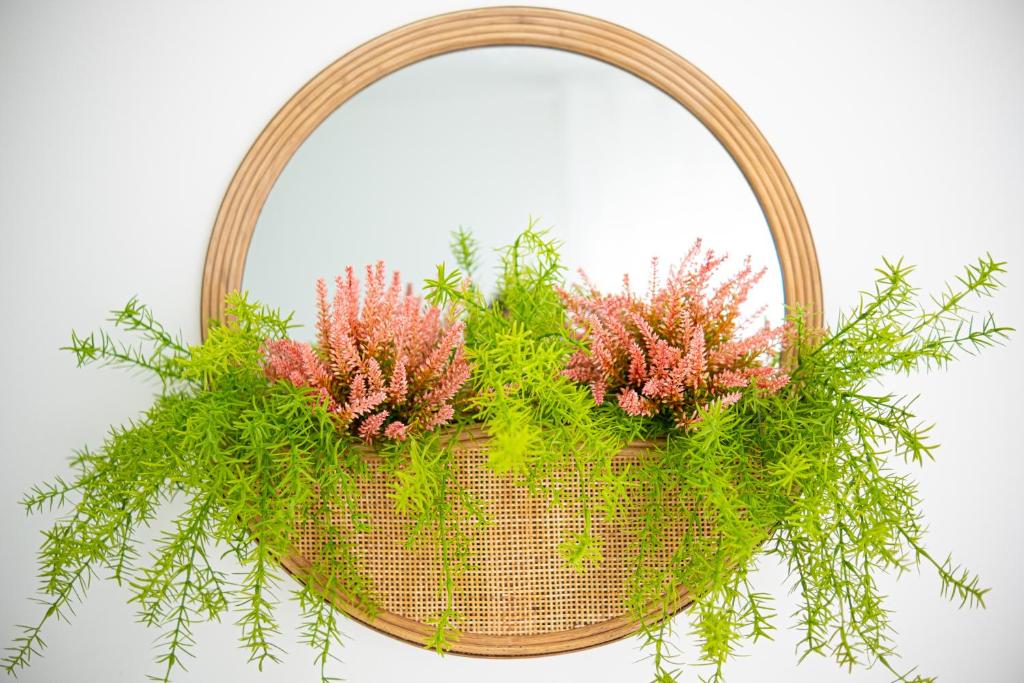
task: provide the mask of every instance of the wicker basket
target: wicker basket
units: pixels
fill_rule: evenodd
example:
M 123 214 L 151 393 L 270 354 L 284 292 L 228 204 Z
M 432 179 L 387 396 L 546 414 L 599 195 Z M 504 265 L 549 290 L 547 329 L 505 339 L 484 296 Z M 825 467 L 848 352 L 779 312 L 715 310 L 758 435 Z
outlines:
M 581 573 L 568 567 L 557 549 L 568 532 L 580 530 L 582 515 L 577 503 L 550 506 L 545 497 L 531 494 L 508 477 L 496 476 L 487 466 L 487 437 L 480 428 L 463 429 L 453 447 L 456 476 L 464 487 L 485 504 L 489 523 L 475 534 L 472 549 L 472 568 L 460 578 L 454 606 L 463 617 L 462 632 L 451 650 L 460 654 L 490 656 L 524 656 L 576 650 L 627 636 L 638 628 L 624 601 L 634 562 L 633 537 L 627 524 L 598 521 L 595 528 L 604 545 L 601 565 Z M 445 604 L 439 589 L 441 570 L 438 551 L 423 543 L 408 548 L 409 518 L 396 511 L 391 492 L 391 477 L 384 472 L 378 456 L 368 454 L 370 474 L 361 486 L 361 504 L 372 530 L 355 535 L 356 550 L 379 598 L 379 610 L 373 618 L 341 593 L 328 596 L 333 604 L 369 626 L 422 646 L 434 629 L 427 624 L 441 612 Z M 311 560 L 317 557 L 325 540 L 307 531 L 298 532 L 295 555 L 283 563 L 296 576 L 305 580 Z M 655 444 L 637 442 L 615 456 L 616 468 L 641 459 Z M 679 529 L 666 528 L 666 548 L 675 546 L 682 533 Z M 671 611 L 679 611 L 691 601 L 684 591 Z

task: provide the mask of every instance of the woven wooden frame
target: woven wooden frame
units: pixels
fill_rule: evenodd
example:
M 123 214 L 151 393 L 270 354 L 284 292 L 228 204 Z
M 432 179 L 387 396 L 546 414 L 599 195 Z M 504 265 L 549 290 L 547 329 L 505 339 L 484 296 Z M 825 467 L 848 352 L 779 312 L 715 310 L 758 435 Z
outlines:
M 742 171 L 760 204 L 778 251 L 787 307 L 803 309 L 811 326 L 822 325 L 822 298 L 819 268 L 810 230 L 799 199 L 779 160 L 753 122 L 719 86 L 685 59 L 642 35 L 599 19 L 556 10 L 519 7 L 497 7 L 443 14 L 393 30 L 358 47 L 321 71 L 291 98 L 264 129 L 246 155 L 227 190 L 214 225 L 203 274 L 201 320 L 204 335 L 209 321 L 222 316 L 225 295 L 241 286 L 246 257 L 255 225 L 269 192 L 292 155 L 319 124 L 356 93 L 388 74 L 421 60 L 454 51 L 484 46 L 521 45 L 560 49 L 595 58 L 634 74 L 671 96 L 707 127 Z M 489 656 L 527 656 L 564 652 L 602 644 L 632 634 L 638 627 L 623 605 L 628 552 L 620 531 L 605 527 L 605 568 L 577 576 L 558 565 L 556 548 L 561 533 L 573 523 L 569 511 L 553 512 L 511 484 L 490 475 L 482 465 L 485 438 L 471 431 L 457 449 L 463 482 L 495 505 L 490 510 L 494 523 L 478 543 L 477 568 L 466 580 L 459 606 L 467 621 L 453 653 Z M 401 639 L 421 645 L 432 630 L 424 621 L 441 608 L 430 552 L 405 550 L 406 524 L 392 511 L 383 476 L 369 479 L 363 493 L 376 530 L 360 540 L 360 552 L 383 603 L 374 619 L 340 595 L 330 597 L 333 604 L 371 627 Z M 282 561 L 288 571 L 301 577 L 307 558 L 316 552 L 316 538 L 299 538 L 297 556 Z M 644 445 L 635 445 L 619 456 L 625 459 L 642 457 Z M 678 611 L 690 603 L 684 594 L 675 604 Z

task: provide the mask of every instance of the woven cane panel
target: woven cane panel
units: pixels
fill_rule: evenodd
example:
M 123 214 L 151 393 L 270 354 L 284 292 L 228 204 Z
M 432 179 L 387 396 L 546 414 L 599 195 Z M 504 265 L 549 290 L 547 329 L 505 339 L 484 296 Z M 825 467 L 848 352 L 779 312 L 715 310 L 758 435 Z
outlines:
M 464 432 L 454 449 L 458 480 L 484 504 L 490 523 L 476 533 L 472 546 L 472 568 L 460 577 L 454 606 L 461 616 L 462 641 L 473 636 L 548 636 L 624 618 L 628 610 L 624 601 L 634 556 L 635 536 L 618 524 L 608 524 L 596 518 L 596 529 L 603 542 L 603 563 L 580 574 L 567 566 L 557 550 L 567 533 L 580 530 L 582 516 L 577 504 L 550 507 L 544 498 L 493 474 L 486 466 L 486 437 L 479 431 Z M 356 535 L 357 552 L 374 587 L 382 614 L 396 615 L 420 624 L 429 624 L 443 608 L 438 548 L 423 544 L 408 548 L 409 520 L 395 511 L 389 477 L 383 473 L 378 458 L 369 458 L 371 474 L 362 486 L 362 510 L 368 515 L 371 532 Z M 304 565 L 318 555 L 322 540 L 307 532 L 299 534 L 295 564 Z M 634 445 L 616 456 L 618 468 L 643 456 L 647 448 Z M 679 529 L 666 528 L 664 546 L 669 553 L 681 536 Z

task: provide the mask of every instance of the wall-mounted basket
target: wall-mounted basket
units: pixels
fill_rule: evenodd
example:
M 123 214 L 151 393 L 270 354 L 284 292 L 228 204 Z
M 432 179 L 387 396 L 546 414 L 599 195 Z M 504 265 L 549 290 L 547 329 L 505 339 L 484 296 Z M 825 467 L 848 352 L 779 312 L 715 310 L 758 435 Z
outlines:
M 471 549 L 472 567 L 459 579 L 454 608 L 463 617 L 461 634 L 452 647 L 456 653 L 486 656 L 527 656 L 569 651 L 605 643 L 631 634 L 637 628 L 624 601 L 634 539 L 620 524 L 596 523 L 604 557 L 600 565 L 581 573 L 569 567 L 557 549 L 568 533 L 578 530 L 582 514 L 577 502 L 552 507 L 547 499 L 513 483 L 512 477 L 497 477 L 487 465 L 487 435 L 479 428 L 461 430 L 456 439 L 452 457 L 461 488 L 486 506 L 488 524 L 475 533 Z M 374 618 L 342 594 L 333 595 L 332 603 L 372 628 L 417 644 L 423 644 L 435 630 L 427 624 L 445 607 L 440 590 L 441 568 L 437 549 L 422 543 L 409 548 L 409 519 L 395 510 L 391 477 L 385 472 L 380 459 L 367 449 L 370 473 L 361 486 L 361 510 L 366 516 L 371 531 L 353 535 L 356 551 L 379 593 L 380 610 Z M 296 577 L 306 576 L 309 559 L 317 557 L 325 540 L 316 534 L 299 532 L 296 556 L 285 560 L 284 565 Z M 613 466 L 621 468 L 643 458 L 657 444 L 636 442 L 619 453 Z M 689 604 L 691 597 L 683 593 L 671 608 L 674 613 Z M 666 537 L 679 536 L 679 530 L 665 529 Z M 335 523 L 346 524 L 340 514 Z
M 218 213 L 206 259 L 201 302 L 202 326 L 223 314 L 224 295 L 241 287 L 247 251 L 259 214 L 270 191 L 288 161 L 311 132 L 348 99 L 377 80 L 418 61 L 457 50 L 489 46 L 527 45 L 565 50 L 601 60 L 637 76 L 671 96 L 707 127 L 742 171 L 759 202 L 773 236 L 780 263 L 787 306 L 804 308 L 812 325 L 821 325 L 821 283 L 813 242 L 800 202 L 779 160 L 750 119 L 723 90 L 690 63 L 652 40 L 616 25 L 586 16 L 545 9 L 515 7 L 472 10 L 437 16 L 391 31 L 359 47 L 326 68 L 296 93 L 263 130 L 235 174 Z M 560 653 L 610 642 L 638 629 L 623 603 L 630 556 L 628 538 L 619 527 L 603 526 L 604 560 L 600 568 L 580 574 L 564 566 L 557 550 L 563 532 L 578 520 L 573 508 L 555 508 L 484 468 L 485 435 L 472 431 L 463 433 L 455 453 L 462 482 L 486 502 L 492 522 L 475 541 L 474 569 L 463 579 L 456 607 L 465 619 L 454 653 L 490 656 L 521 656 Z M 384 475 L 374 474 L 364 484 L 363 501 L 374 531 L 358 536 L 358 549 L 382 605 L 373 619 L 339 594 L 332 602 L 356 618 L 389 635 L 421 645 L 434 629 L 425 622 L 441 609 L 436 552 L 406 548 L 408 522 L 393 509 Z M 297 556 L 283 561 L 287 569 L 299 577 L 321 540 L 308 534 L 299 539 Z M 639 443 L 618 456 L 622 462 L 642 456 L 647 447 Z M 684 593 L 675 606 L 677 612 L 690 603 Z

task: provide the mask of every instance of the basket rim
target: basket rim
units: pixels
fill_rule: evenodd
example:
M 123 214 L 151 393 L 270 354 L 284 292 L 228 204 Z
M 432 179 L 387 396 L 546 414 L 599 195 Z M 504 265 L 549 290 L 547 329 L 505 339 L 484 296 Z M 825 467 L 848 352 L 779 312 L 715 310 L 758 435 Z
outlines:
M 643 624 L 627 612 L 619 616 L 584 626 L 550 633 L 525 635 L 491 635 L 462 631 L 445 654 L 494 659 L 547 656 L 584 650 L 621 640 L 634 635 L 641 630 Z M 323 598 L 334 607 L 363 625 L 377 632 L 415 646 L 422 647 L 434 631 L 432 626 L 386 610 L 369 611 L 357 601 L 343 593 L 334 591 Z M 682 590 L 673 600 L 652 602 L 644 615 L 645 620 L 656 615 L 671 619 L 694 603 L 694 596 L 687 590 Z M 281 565 L 296 582 L 304 583 L 310 579 L 307 561 L 298 555 L 280 559 Z
M 447 446 L 472 441 L 488 440 L 492 436 L 487 432 L 484 421 L 474 420 L 467 423 L 455 425 L 445 425 L 436 430 Z M 635 439 L 625 443 L 620 452 L 655 449 L 665 444 L 666 438 L 658 437 L 654 439 Z M 371 462 L 376 462 L 384 459 L 379 445 L 357 444 L 355 448 Z

